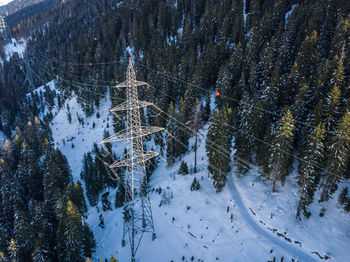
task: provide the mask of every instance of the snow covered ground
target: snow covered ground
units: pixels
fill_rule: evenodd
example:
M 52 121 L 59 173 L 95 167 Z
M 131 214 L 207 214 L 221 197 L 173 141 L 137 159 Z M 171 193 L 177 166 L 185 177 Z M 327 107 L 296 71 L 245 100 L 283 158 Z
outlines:
M 329 256 L 328 261 L 349 261 L 350 251 L 347 244 L 350 239 L 350 217 L 335 203 L 337 197 L 321 206 L 315 202 L 310 207 L 312 214 L 311 219 L 299 221 L 294 218 L 298 199 L 299 188 L 295 183 L 295 173 L 288 177 L 285 187 L 279 187 L 275 194 L 271 194 L 271 183 L 259 179 L 257 170 L 253 169 L 249 174 L 243 177 L 239 176 L 234 169 L 227 177 L 227 184 L 221 193 L 216 193 L 208 176 L 206 165 L 205 140 L 201 138 L 198 153 L 198 174 L 178 175 L 180 161 L 170 168 L 161 160 L 150 181 L 152 211 L 157 235 L 156 241 L 152 242 L 151 234 L 145 233 L 137 254 L 136 261 L 193 261 L 215 261 L 272 261 L 275 256 L 278 262 L 283 256 L 285 261 L 323 261 L 320 257 Z M 85 118 L 84 126 L 80 125 L 77 119 L 77 113 L 81 118 L 85 116 L 75 98 L 68 100 L 61 110 L 54 113 L 52 128 L 56 146 L 67 156 L 75 180 L 80 179 L 80 175 L 84 153 L 92 150 L 93 143 L 103 138 L 103 130 L 107 128 L 107 122 L 111 123 L 108 131 L 112 132 L 112 118 L 107 110 L 111 105 L 109 99 L 101 100 L 100 118 L 96 118 L 97 110 L 91 117 Z M 110 258 L 112 254 L 120 261 L 130 261 L 130 248 L 128 244 L 124 247 L 121 246 L 123 223 L 121 208 L 103 213 L 105 228 L 98 227 L 100 214 L 96 207 L 89 207 L 88 221 L 95 235 L 97 247 L 93 260 Z M 186 161 L 190 169 L 194 160 L 193 151 L 184 156 L 182 160 Z M 201 187 L 199 191 L 190 191 L 190 186 L 195 176 Z M 168 204 L 159 206 L 164 195 L 173 196 Z M 69 104 L 73 122 L 68 123 L 67 112 L 67 104 Z M 119 152 L 123 152 L 124 147 L 121 143 L 113 148 Z M 319 216 L 321 207 L 325 207 L 327 210 L 324 217 Z M 110 198 L 113 207 L 115 194 L 113 189 Z M 163 188 L 161 195 L 151 189 Z M 194 142 L 192 138 L 190 142 L 191 147 Z M 102 210 L 101 202 L 98 209 Z
M 288 21 L 292 14 L 294 10 L 298 5 L 299 4 L 294 4 L 291 6 L 291 10 L 286 13 L 285 16 L 285 23 L 286 25 Z
M 0 0 L 0 6 L 2 6 L 6 5 L 14 0 Z
M 18 53 L 19 57 L 23 58 L 23 54 L 26 48 L 26 41 L 23 39 L 18 40 L 14 39 L 10 39 L 12 40 L 7 44 L 4 47 L 5 54 L 7 62 L 10 58 L 14 53 Z
M 93 143 L 103 140 L 103 134 L 105 129 L 112 133 L 113 133 L 112 123 L 111 125 L 112 118 L 109 111 L 106 109 L 110 109 L 111 105 L 108 93 L 107 94 L 107 98 L 100 101 L 102 102 L 99 110 L 95 110 L 95 113 L 90 117 L 86 117 L 85 114 L 77 101 L 75 97 L 65 102 L 64 109 L 59 111 L 52 121 L 52 133 L 57 147 L 67 156 L 72 172 L 73 178 L 76 180 L 80 179 L 82 164 L 84 154 L 92 150 L 93 148 Z M 69 106 L 72 118 L 71 124 L 69 122 L 67 116 L 68 115 L 67 106 Z M 78 116 L 84 118 L 84 125 L 79 125 Z M 107 123 L 109 117 L 110 125 L 107 129 Z M 100 116 L 101 117 L 97 118 L 97 113 L 99 112 Z
M 163 161 L 151 176 L 150 188 L 160 188 L 173 197 L 168 205 L 159 206 L 162 196 L 155 192 L 150 194 L 154 221 L 157 233 L 157 239 L 152 243 L 150 234 L 145 234 L 143 241 L 137 255 L 137 261 L 181 261 L 184 255 L 186 261 L 191 261 L 192 255 L 195 261 L 265 261 L 272 260 L 275 256 L 278 260 L 284 257 L 285 261 L 292 261 L 292 257 L 297 261 L 323 261 L 316 253 L 323 257 L 327 255 L 331 258 L 327 261 L 346 261 L 350 256 L 350 251 L 345 243 L 349 241 L 349 215 L 336 208 L 330 210 L 322 219 L 318 215 L 316 203 L 312 208 L 313 216 L 308 220 L 299 221 L 295 219 L 295 211 L 297 203 L 297 189 L 291 180 L 275 194 L 271 194 L 271 185 L 263 182 L 259 179 L 256 171 L 252 171 L 249 177 L 239 177 L 235 171 L 227 177 L 227 185 L 221 193 L 216 193 L 206 170 L 206 161 L 204 144 L 202 140 L 199 151 L 199 161 L 200 171 L 194 175 L 177 175 L 179 163 L 169 169 Z M 88 222 L 93 228 L 98 244 L 96 258 L 108 258 L 113 253 L 121 261 L 128 261 L 130 257 L 130 251 L 128 245 L 122 249 L 121 243 L 123 222 L 122 217 L 122 208 L 104 213 L 105 228 L 101 229 L 98 225 L 99 221 L 97 212 L 95 208 L 90 211 Z M 191 192 L 189 188 L 195 176 L 201 185 L 201 190 Z M 193 152 L 183 158 L 188 163 L 193 163 Z M 330 243 L 329 238 L 335 239 Z

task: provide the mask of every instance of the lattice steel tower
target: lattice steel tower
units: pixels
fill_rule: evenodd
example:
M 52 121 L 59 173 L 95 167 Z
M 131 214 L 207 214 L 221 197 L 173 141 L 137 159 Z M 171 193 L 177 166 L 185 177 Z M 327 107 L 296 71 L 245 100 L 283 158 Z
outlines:
M 147 180 L 145 166 L 145 162 L 158 155 L 158 153 L 152 151 L 144 152 L 143 141 L 143 137 L 163 130 L 164 128 L 149 126 L 141 126 L 140 113 L 139 109 L 144 107 L 154 105 L 151 103 L 138 100 L 137 88 L 140 86 L 145 86 L 147 83 L 136 80 L 135 72 L 130 57 L 129 64 L 126 73 L 126 80 L 115 87 L 118 88 L 126 88 L 126 101 L 115 107 L 110 110 L 116 117 L 118 111 L 126 111 L 127 128 L 103 140 L 99 144 L 106 149 L 105 144 L 120 141 L 125 141 L 127 145 L 127 154 L 124 159 L 118 160 L 111 164 L 105 163 L 116 177 L 120 179 L 125 189 L 124 224 L 122 245 L 125 246 L 125 236 L 128 234 L 131 250 L 131 261 L 135 262 L 135 255 L 140 244 L 142 237 L 145 232 L 152 232 L 152 240 L 156 239 L 150 201 L 147 191 Z M 126 173 L 123 180 L 117 175 L 116 168 L 126 166 Z
M 0 32 L 3 38 L 6 39 L 7 37 L 7 31 L 8 29 L 6 21 L 4 16 L 0 16 Z

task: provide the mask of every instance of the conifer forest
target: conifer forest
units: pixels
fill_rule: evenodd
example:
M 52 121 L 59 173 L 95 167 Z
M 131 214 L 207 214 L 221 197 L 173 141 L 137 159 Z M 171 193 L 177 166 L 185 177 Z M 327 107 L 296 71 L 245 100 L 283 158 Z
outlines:
M 182 261 L 213 262 L 277 262 L 350 261 L 350 0 L 7 0 L 0 2 L 0 262 L 178 262 Z

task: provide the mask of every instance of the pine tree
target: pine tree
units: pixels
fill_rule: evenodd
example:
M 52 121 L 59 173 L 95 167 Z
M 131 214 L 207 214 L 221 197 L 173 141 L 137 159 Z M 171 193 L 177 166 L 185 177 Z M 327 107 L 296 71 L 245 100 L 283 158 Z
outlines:
M 235 160 L 239 163 L 238 168 L 239 172 L 243 174 L 247 173 L 249 170 L 249 164 L 251 161 L 254 145 L 254 140 L 248 135 L 254 136 L 254 127 L 252 122 L 253 118 L 253 112 L 252 108 L 251 103 L 247 94 L 245 93 L 239 107 L 239 116 L 238 131 L 236 135 L 234 148 L 236 149 L 235 156 Z
M 102 207 L 104 212 L 108 210 L 112 210 L 111 205 L 111 203 L 110 203 L 108 198 L 109 194 L 109 192 L 106 192 L 102 194 Z
M 167 150 L 166 148 L 167 153 L 166 153 L 168 165 L 171 166 L 174 164 L 175 160 L 175 143 L 174 138 L 170 137 L 167 140 Z M 174 106 L 172 101 L 171 100 L 169 107 L 169 116 L 170 116 L 167 123 L 167 130 L 170 134 L 175 135 L 176 127 L 176 123 L 173 118 L 175 117 L 175 111 Z
M 209 172 L 213 175 L 213 184 L 217 192 L 220 192 L 224 186 L 226 182 L 226 176 L 230 169 L 229 165 L 230 161 L 231 146 L 232 134 L 227 125 L 229 125 L 232 112 L 231 110 L 226 110 L 225 108 L 221 111 L 216 111 L 210 123 L 206 140 L 206 149 L 209 163 L 208 168 Z
M 35 208 L 35 215 L 33 219 L 33 223 L 34 227 L 33 231 L 35 232 L 36 238 L 34 248 L 32 254 L 31 254 L 33 261 L 38 262 L 42 262 L 50 260 L 55 253 L 51 246 L 55 239 L 55 229 L 52 223 L 51 224 L 47 215 L 47 210 L 45 210 L 46 206 L 40 203 L 38 203 Z
M 301 133 L 302 129 L 299 123 L 301 123 L 305 121 L 307 110 L 307 105 L 308 101 L 307 100 L 308 88 L 307 84 L 304 83 L 300 89 L 294 100 L 294 102 L 292 106 L 291 107 L 291 111 L 294 117 L 297 122 L 296 127 L 296 131 L 297 137 L 302 135 Z
M 188 167 L 186 162 L 182 161 L 180 165 L 180 167 L 178 173 L 179 174 L 185 175 L 189 174 Z
M 17 256 L 18 252 L 16 243 L 14 239 L 12 237 L 9 243 L 9 245 L 7 249 L 9 253 L 9 257 L 10 257 L 12 262 L 15 262 L 17 260 Z
M 69 199 L 75 205 L 77 206 L 80 213 L 81 214 L 84 216 L 86 215 L 87 211 L 87 206 L 84 195 L 83 189 L 81 184 L 79 180 L 74 184 L 71 184 L 67 185 L 65 194 L 68 200 Z
M 337 124 L 341 115 L 341 111 L 340 107 L 341 103 L 341 92 L 339 87 L 335 85 L 331 91 L 329 93 L 325 101 L 324 108 L 325 120 L 326 130 L 332 132 L 336 130 Z
M 124 185 L 120 184 L 119 183 L 117 190 L 115 200 L 115 207 L 118 208 L 123 206 L 125 199 L 125 189 Z
M 27 199 L 33 198 L 36 200 L 43 200 L 42 170 L 39 162 L 39 158 L 37 152 L 30 145 L 27 140 L 24 140 L 21 145 L 20 162 L 16 174 L 17 180 L 22 188 L 22 193 L 28 192 L 27 196 L 22 195 L 23 199 L 29 200 Z
M 81 233 L 83 229 L 82 225 L 81 216 L 77 207 L 69 200 L 68 200 L 63 211 L 62 218 L 58 226 L 57 235 L 57 251 L 58 257 L 60 261 L 83 261 L 83 237 Z
M 114 257 L 112 254 L 110 261 L 111 262 L 117 262 L 119 261 L 115 258 Z
M 325 135 L 325 129 L 324 124 L 319 123 L 315 129 L 309 137 L 306 145 L 301 154 L 303 161 L 300 162 L 298 169 L 299 176 L 298 177 L 298 183 L 301 187 L 300 192 L 300 197 L 297 209 L 296 216 L 297 218 L 300 217 L 300 211 L 303 210 L 305 215 L 308 215 L 306 208 L 308 205 L 312 203 L 315 190 L 316 190 L 320 177 L 320 170 L 314 166 L 320 166 L 322 161 L 324 157 L 324 147 L 323 142 Z
M 188 131 L 183 127 L 183 123 L 187 123 L 186 118 L 185 104 L 183 99 L 181 96 L 179 104 L 179 109 L 178 113 L 176 117 L 177 121 L 175 135 L 178 141 L 175 141 L 175 157 L 177 157 L 187 152 L 188 148 L 188 137 L 189 139 Z
M 35 243 L 34 236 L 35 232 L 31 223 L 30 217 L 23 211 L 16 210 L 18 211 L 15 212 L 14 231 L 16 241 L 17 251 L 17 255 L 22 258 L 26 260 L 30 260 L 31 254 L 32 251 Z
M 232 78 L 228 65 L 223 65 L 220 70 L 219 73 L 218 79 L 216 83 L 217 90 L 221 95 L 216 97 L 215 100 L 216 107 L 220 109 L 225 106 L 229 106 L 231 101 L 226 99 L 227 97 L 231 97 L 232 93 Z
M 85 222 L 83 223 L 82 234 L 82 242 L 83 256 L 86 257 L 92 257 L 92 255 L 95 251 L 96 247 L 96 242 L 93 233 L 90 228 L 88 224 Z
M 195 177 L 194 178 L 190 188 L 191 191 L 198 191 L 200 189 L 200 185 L 198 181 L 197 181 Z
M 290 110 L 286 108 L 284 111 L 284 114 L 280 120 L 278 120 L 274 133 L 271 150 L 270 161 L 269 160 L 270 169 L 274 171 L 273 183 L 273 187 L 272 192 L 275 193 L 276 183 L 279 179 L 284 184 L 285 179 L 288 174 L 292 159 L 290 155 L 292 154 L 293 144 L 293 140 L 294 136 L 293 132 L 295 128 L 293 118 Z
M 307 84 L 310 88 L 310 89 L 314 91 L 314 88 L 316 88 L 316 84 L 317 66 L 319 62 L 319 56 L 320 56 L 317 43 L 319 38 L 318 34 L 315 29 L 310 35 L 306 36 L 302 44 L 296 60 L 301 78 L 302 78 L 302 82 Z M 316 94 L 315 91 L 310 93 Z
M 201 105 L 199 99 L 197 98 L 192 110 L 192 112 L 190 116 L 190 121 L 189 119 L 188 125 L 191 131 L 192 135 L 196 136 L 195 137 L 194 152 L 195 152 L 194 163 L 194 173 L 198 172 L 197 171 L 197 150 L 198 144 L 197 146 L 198 140 L 198 133 L 203 124 L 202 122 L 202 118 L 203 114 L 201 110 Z
M 211 113 L 210 102 L 211 102 L 210 95 L 207 95 L 206 98 L 205 106 L 203 112 L 204 112 L 203 115 L 203 122 L 206 123 L 207 123 L 210 117 Z
M 302 128 L 301 134 L 301 144 L 305 146 L 309 137 L 308 136 L 312 133 L 314 132 L 316 126 L 324 120 L 324 116 L 323 107 L 324 107 L 322 98 L 319 101 L 312 112 L 309 116 L 306 121 L 306 126 L 305 124 Z
M 329 147 L 329 160 L 330 160 L 328 172 L 324 178 L 321 184 L 322 192 L 319 202 L 323 202 L 328 200 L 331 196 L 337 189 L 339 180 L 344 174 L 349 159 L 350 145 L 350 112 L 346 111 L 341 119 L 339 123 L 337 132 L 335 136 L 331 138 L 331 143 Z
M 102 183 L 101 178 L 98 174 L 95 167 L 93 157 L 92 159 L 92 155 L 90 152 L 84 155 L 83 164 L 83 170 L 81 174 L 81 178 L 85 181 L 86 185 L 86 192 L 89 203 L 93 206 L 97 205 L 97 200 L 99 195 L 102 190 Z

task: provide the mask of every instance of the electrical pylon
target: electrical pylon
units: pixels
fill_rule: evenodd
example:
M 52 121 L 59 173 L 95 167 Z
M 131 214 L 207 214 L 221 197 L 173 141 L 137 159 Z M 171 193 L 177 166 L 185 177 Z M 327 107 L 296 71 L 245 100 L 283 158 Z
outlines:
M 0 32 L 4 39 L 6 40 L 7 36 L 7 31 L 8 29 L 6 21 L 4 16 L 0 16 Z
M 115 107 L 109 110 L 118 117 L 117 112 L 122 111 L 126 111 L 127 128 L 105 139 L 98 143 L 106 150 L 104 144 L 121 141 L 125 141 L 127 145 L 127 151 L 128 153 L 124 159 L 118 160 L 111 164 L 105 163 L 116 177 L 120 179 L 125 189 L 124 224 L 122 245 L 125 246 L 125 236 L 128 235 L 130 243 L 131 253 L 131 261 L 135 262 L 135 256 L 143 235 L 146 232 L 152 232 L 152 240 L 155 240 L 155 233 L 151 207 L 147 189 L 147 178 L 146 174 L 145 163 L 152 158 L 158 155 L 158 153 L 151 151 L 145 153 L 143 145 L 143 137 L 163 130 L 164 128 L 149 126 L 141 126 L 140 113 L 139 109 L 144 107 L 154 105 L 151 103 L 138 100 L 137 88 L 141 86 L 146 86 L 147 83 L 136 80 L 136 76 L 130 57 L 129 64 L 126 73 L 126 80 L 115 87 L 118 88 L 126 88 L 126 101 Z M 126 173 L 123 180 L 117 175 L 116 168 L 126 166 Z

